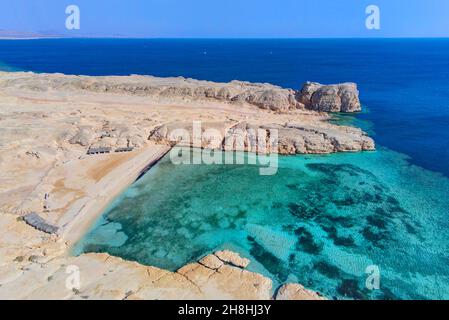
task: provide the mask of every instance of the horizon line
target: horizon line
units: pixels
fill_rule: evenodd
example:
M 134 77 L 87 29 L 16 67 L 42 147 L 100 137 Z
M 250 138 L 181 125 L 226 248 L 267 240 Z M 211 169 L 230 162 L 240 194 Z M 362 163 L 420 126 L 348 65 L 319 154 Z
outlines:
M 154 40 L 335 40 L 344 39 L 348 40 L 352 39 L 365 40 L 388 39 L 449 39 L 449 36 L 441 36 L 419 37 L 412 36 L 394 37 L 361 37 L 357 36 L 353 37 L 157 37 L 135 36 L 61 36 L 47 36 L 25 37 L 0 37 L 0 40 L 49 40 L 53 39 L 57 40 L 64 39 L 117 39 Z

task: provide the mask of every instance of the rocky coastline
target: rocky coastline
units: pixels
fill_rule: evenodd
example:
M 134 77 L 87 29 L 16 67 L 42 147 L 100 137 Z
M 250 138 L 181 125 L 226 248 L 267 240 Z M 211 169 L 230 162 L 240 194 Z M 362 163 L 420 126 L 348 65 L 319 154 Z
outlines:
M 243 143 L 228 145 L 220 141 L 202 140 L 201 148 L 254 152 L 252 132 L 259 130 L 278 130 L 277 149 L 269 151 L 284 154 L 315 154 L 375 150 L 374 141 L 358 128 L 336 125 L 329 122 L 329 112 L 359 112 L 361 108 L 356 84 L 324 85 L 308 82 L 299 90 L 285 89 L 269 84 L 255 84 L 239 81 L 220 83 L 182 78 L 159 78 L 147 76 L 108 77 L 71 76 L 59 74 L 12 73 L 0 72 L 0 224 L 2 232 L 0 239 L 0 297 L 8 299 L 54 298 L 59 299 L 202 299 L 218 298 L 239 299 L 322 299 L 298 284 L 286 284 L 273 296 L 272 281 L 265 277 L 245 270 L 248 261 L 230 252 L 212 254 L 173 273 L 102 254 L 92 254 L 70 257 L 70 248 L 92 221 L 116 195 L 124 189 L 152 162 L 178 142 L 171 129 L 191 131 L 193 121 L 201 121 L 204 131 L 214 128 L 225 136 L 238 136 Z M 58 235 L 47 235 L 28 226 L 20 217 L 35 211 L 45 220 L 64 231 Z M 82 288 L 68 291 L 65 285 L 66 268 L 71 265 L 78 266 L 85 278 Z M 88 148 L 131 148 L 132 152 L 86 156 Z

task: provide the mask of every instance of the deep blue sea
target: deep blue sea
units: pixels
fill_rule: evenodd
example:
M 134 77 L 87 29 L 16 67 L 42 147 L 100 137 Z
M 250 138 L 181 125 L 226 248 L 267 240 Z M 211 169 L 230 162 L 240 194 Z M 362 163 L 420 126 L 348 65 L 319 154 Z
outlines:
M 270 276 L 276 287 L 285 282 L 299 282 L 333 299 L 449 299 L 449 72 L 449 39 L 350 40 L 126 40 L 70 39 L 60 40 L 0 41 L 0 69 L 91 75 L 114 75 L 145 74 L 159 76 L 181 76 L 217 81 L 245 80 L 256 82 L 268 82 L 297 89 L 306 81 L 333 83 L 352 81 L 358 83 L 364 111 L 357 115 L 336 115 L 334 121 L 361 126 L 375 138 L 378 148 L 375 152 L 352 153 L 318 156 L 280 156 L 278 175 L 263 177 L 258 175 L 258 168 L 251 165 L 221 165 L 175 166 L 167 156 L 113 202 L 74 249 L 75 254 L 83 252 L 106 252 L 131 260 L 172 270 L 220 248 L 231 249 L 252 260 L 249 269 Z M 366 267 L 378 266 L 381 276 L 379 290 L 370 290 L 366 285 Z

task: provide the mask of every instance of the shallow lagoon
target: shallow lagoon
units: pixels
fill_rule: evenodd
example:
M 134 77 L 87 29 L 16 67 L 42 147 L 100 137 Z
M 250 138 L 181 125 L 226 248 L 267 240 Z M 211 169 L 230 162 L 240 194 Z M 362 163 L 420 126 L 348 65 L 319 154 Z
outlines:
M 211 252 L 221 248 L 231 249 L 252 260 L 249 269 L 270 276 L 277 285 L 287 282 L 298 282 L 331 298 L 374 299 L 413 299 L 438 298 L 449 299 L 449 179 L 410 164 L 403 155 L 384 149 L 374 152 L 320 156 L 283 156 L 279 158 L 279 170 L 275 176 L 259 176 L 259 167 L 247 165 L 173 165 L 167 156 L 112 203 L 84 238 L 74 247 L 75 255 L 84 252 L 105 252 L 130 260 L 167 269 L 174 270 Z M 381 274 L 380 289 L 371 291 L 366 288 L 366 268 L 371 265 L 378 266 Z

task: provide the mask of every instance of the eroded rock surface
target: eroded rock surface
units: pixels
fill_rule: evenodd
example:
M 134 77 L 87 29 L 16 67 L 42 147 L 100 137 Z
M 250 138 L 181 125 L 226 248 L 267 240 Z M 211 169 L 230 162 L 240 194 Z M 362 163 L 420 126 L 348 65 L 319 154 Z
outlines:
M 241 104 L 245 103 L 253 105 L 259 108 L 280 112 L 285 112 L 289 110 L 307 108 L 318 111 L 331 112 L 355 112 L 361 110 L 357 85 L 353 83 L 347 83 L 331 85 L 324 85 L 313 82 L 306 82 L 300 91 L 282 88 L 268 83 L 253 83 L 235 80 L 228 83 L 219 83 L 180 77 L 163 78 L 133 75 L 126 77 L 113 77 L 71 76 L 56 74 L 42 74 L 22 73 L 4 80 L 0 79 L 0 88 L 15 86 L 21 89 L 41 92 L 45 92 L 51 89 L 59 91 L 68 91 L 121 94 L 140 96 L 167 98 L 179 98 L 189 100 L 215 100 L 224 102 Z
M 315 292 L 304 288 L 302 285 L 289 283 L 282 286 L 278 291 L 275 298 L 277 300 L 327 300 Z
M 295 98 L 296 91 L 289 89 L 285 89 L 271 84 L 253 83 L 241 81 L 234 81 L 227 83 L 218 83 L 207 81 L 201 81 L 183 77 L 161 78 L 149 76 L 139 76 L 135 75 L 127 77 L 94 77 L 51 75 L 46 74 L 30 76 L 24 73 L 22 77 L 17 77 L 0 82 L 0 86 L 17 86 L 23 89 L 44 92 L 51 88 L 55 90 L 83 91 L 99 93 L 109 93 L 170 98 L 177 97 L 191 100 L 210 99 L 233 103 L 246 103 L 254 105 L 262 109 L 277 111 L 284 111 L 303 107 Z
M 221 251 L 215 252 L 215 256 L 217 257 L 224 262 L 241 268 L 245 268 L 250 264 L 250 260 L 245 258 L 239 257 L 241 256 L 236 253 L 232 252 L 228 250 L 225 250 Z
M 202 132 L 209 132 L 213 134 L 199 136 L 200 141 L 196 143 L 192 138 L 194 134 L 191 125 L 183 123 L 173 123 L 156 128 L 150 135 L 150 140 L 169 145 L 193 146 L 210 149 L 217 149 L 227 151 L 241 151 L 265 153 L 294 154 L 323 154 L 339 152 L 351 152 L 375 150 L 375 142 L 358 128 L 321 123 L 314 125 L 306 125 L 298 123 L 272 124 L 259 125 L 246 122 L 240 122 L 233 126 L 209 123 L 204 126 Z M 186 141 L 180 137 L 180 132 L 186 132 L 183 136 L 187 136 L 190 140 Z
M 328 112 L 356 112 L 361 111 L 361 105 L 359 99 L 359 92 L 355 83 L 347 83 L 331 85 L 324 85 L 313 82 L 307 82 L 297 94 L 297 98 L 300 103 L 304 104 L 306 108 L 317 111 Z

